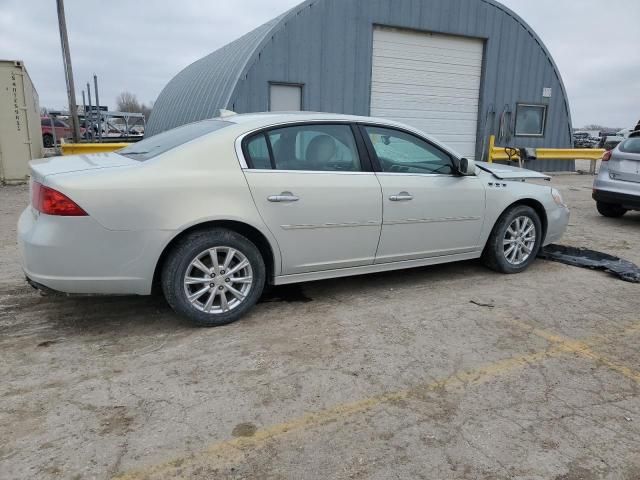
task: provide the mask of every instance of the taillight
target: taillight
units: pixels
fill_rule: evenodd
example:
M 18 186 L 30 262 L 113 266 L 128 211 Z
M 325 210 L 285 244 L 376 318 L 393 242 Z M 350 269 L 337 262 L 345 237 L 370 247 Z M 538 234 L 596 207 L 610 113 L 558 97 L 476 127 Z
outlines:
M 87 216 L 88 214 L 73 201 L 63 194 L 53 189 L 43 185 L 37 182 L 33 182 L 32 189 L 32 206 L 43 214 L 55 216 Z
M 611 159 L 612 155 L 612 151 L 610 149 L 608 152 L 607 150 L 603 156 L 602 161 L 607 162 Z

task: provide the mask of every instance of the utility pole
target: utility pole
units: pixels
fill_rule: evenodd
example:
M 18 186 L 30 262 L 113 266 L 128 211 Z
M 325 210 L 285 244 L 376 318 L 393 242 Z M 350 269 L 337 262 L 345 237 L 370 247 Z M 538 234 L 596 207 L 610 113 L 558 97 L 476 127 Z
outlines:
M 90 138 L 94 141 L 95 140 L 94 135 L 93 112 L 92 104 L 91 87 L 89 82 L 87 82 L 87 86 L 88 104 L 89 113 L 87 114 L 86 119 L 89 119 L 89 125 L 85 128 L 89 129 Z
M 85 129 L 85 133 L 82 138 L 89 138 L 87 124 L 88 126 L 87 106 L 85 92 L 86 91 L 82 90 L 82 95 L 83 109 L 84 119 L 83 124 Z
M 94 72 L 94 90 L 97 108 L 98 118 L 98 136 L 99 142 L 102 142 L 102 126 L 103 128 L 102 120 L 102 116 L 100 108 L 99 96 L 98 87 L 98 79 L 96 74 Z
M 57 4 L 57 9 L 59 28 L 65 73 L 69 107 L 71 117 L 73 141 L 76 143 L 80 140 L 80 132 L 76 100 L 75 95 L 75 90 L 69 45 L 64 8 L 64 0 L 56 0 Z

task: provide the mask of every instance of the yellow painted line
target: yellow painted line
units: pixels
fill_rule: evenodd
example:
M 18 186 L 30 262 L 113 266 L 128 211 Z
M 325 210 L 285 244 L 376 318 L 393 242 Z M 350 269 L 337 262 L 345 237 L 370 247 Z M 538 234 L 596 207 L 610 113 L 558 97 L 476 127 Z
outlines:
M 239 463 L 244 457 L 244 450 L 259 448 L 270 440 L 281 437 L 293 432 L 306 430 L 346 419 L 353 415 L 367 412 L 378 406 L 412 398 L 420 398 L 424 393 L 441 389 L 482 383 L 549 358 L 554 358 L 569 353 L 573 353 L 600 363 L 630 379 L 640 383 L 640 373 L 592 351 L 591 347 L 596 346 L 608 337 L 599 336 L 583 341 L 572 340 L 543 329 L 537 328 L 523 322 L 507 318 L 502 319 L 507 322 L 546 340 L 554 346 L 547 350 L 503 360 L 472 370 L 456 374 L 441 380 L 404 390 L 387 393 L 353 402 L 341 404 L 331 408 L 303 415 L 295 419 L 258 430 L 252 437 L 227 440 L 212 444 L 204 450 L 195 454 L 152 466 L 146 467 L 116 476 L 113 480 L 148 480 L 170 478 L 183 478 L 183 471 L 202 465 L 212 468 Z M 623 330 L 620 335 L 627 335 L 640 331 L 640 323 Z
M 637 383 L 640 383 L 640 372 L 634 370 L 623 364 L 616 362 L 612 361 L 606 357 L 598 354 L 592 354 L 590 357 L 627 378 L 632 380 Z
M 585 341 L 579 341 L 566 338 L 543 329 L 537 328 L 518 320 L 508 319 L 508 322 L 552 343 L 567 352 L 574 353 L 602 364 L 622 375 L 640 384 L 640 372 L 634 370 L 625 365 L 621 364 L 593 351 L 591 347 L 595 346 L 599 343 L 597 340 Z M 623 331 L 623 334 L 628 334 L 634 332 L 640 328 L 640 325 L 635 325 Z
M 623 330 L 613 335 L 616 337 L 625 337 L 640 333 L 640 323 L 630 325 Z M 614 339 L 610 333 L 606 335 L 600 335 L 592 337 L 590 340 L 585 340 L 586 344 L 594 346 L 605 341 L 611 341 Z
M 458 387 L 473 384 L 478 384 L 546 359 L 563 355 L 567 351 L 561 345 L 548 350 L 502 360 L 476 369 L 456 374 L 441 380 L 404 390 L 379 395 L 353 402 L 341 404 L 331 408 L 304 415 L 295 419 L 258 430 L 252 437 L 231 439 L 213 444 L 203 451 L 193 455 L 127 473 L 114 477 L 117 480 L 149 480 L 157 478 L 181 478 L 181 473 L 184 469 L 196 466 L 202 463 L 209 467 L 232 464 L 241 460 L 244 456 L 243 449 L 259 447 L 270 440 L 293 432 L 305 430 L 348 418 L 353 415 L 369 411 L 380 405 L 423 396 L 425 392 L 435 391 L 447 387 Z

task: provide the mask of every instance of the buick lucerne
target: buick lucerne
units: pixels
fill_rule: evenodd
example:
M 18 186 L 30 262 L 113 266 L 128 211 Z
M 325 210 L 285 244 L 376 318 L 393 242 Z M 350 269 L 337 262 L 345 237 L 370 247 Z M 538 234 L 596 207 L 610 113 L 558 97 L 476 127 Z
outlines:
M 559 192 L 545 182 L 531 183 L 525 180 L 546 178 L 540 173 L 502 165 L 491 165 L 463 158 L 428 135 L 406 125 L 382 119 L 307 112 L 235 115 L 230 114 L 167 131 L 114 153 L 50 158 L 31 162 L 31 203 L 19 219 L 18 237 L 25 276 L 34 287 L 72 294 L 149 295 L 157 285 L 173 309 L 199 326 L 219 326 L 240 319 L 259 299 L 265 286 L 295 283 L 481 258 L 493 270 L 509 274 L 522 272 L 533 262 L 540 248 L 561 238 L 568 224 L 569 212 Z

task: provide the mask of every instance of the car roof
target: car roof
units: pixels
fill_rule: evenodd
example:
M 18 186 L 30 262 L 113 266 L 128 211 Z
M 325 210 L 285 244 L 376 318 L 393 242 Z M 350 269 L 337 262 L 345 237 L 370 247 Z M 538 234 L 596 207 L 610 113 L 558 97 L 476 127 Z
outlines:
M 266 126 L 275 123 L 297 121 L 330 121 L 353 122 L 364 122 L 374 120 L 370 117 L 320 112 L 296 111 L 290 111 L 288 112 L 264 112 L 244 114 L 239 114 L 223 117 L 223 120 L 238 124 L 253 123 L 259 123 L 263 122 Z M 386 122 L 390 122 L 382 119 L 374 119 Z

